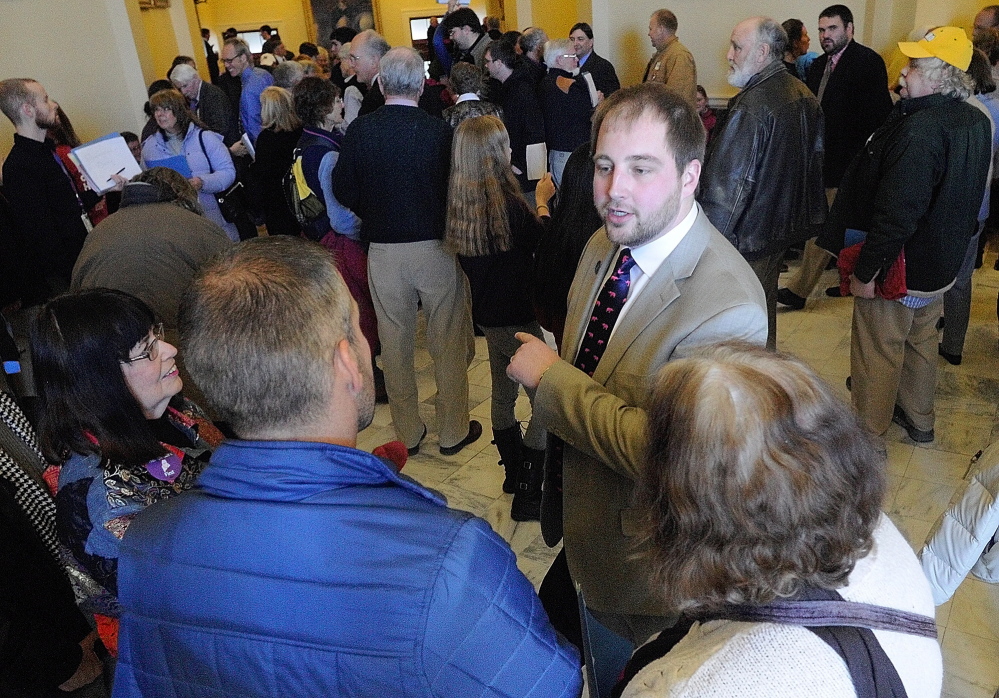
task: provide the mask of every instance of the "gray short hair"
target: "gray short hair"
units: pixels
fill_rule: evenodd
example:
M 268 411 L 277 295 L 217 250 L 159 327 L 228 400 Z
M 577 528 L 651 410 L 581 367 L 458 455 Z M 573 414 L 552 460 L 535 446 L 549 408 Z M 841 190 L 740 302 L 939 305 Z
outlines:
M 784 55 L 789 42 L 787 33 L 781 25 L 773 19 L 768 17 L 761 17 L 756 32 L 757 40 L 760 44 L 768 46 L 771 62 L 779 60 L 783 61 Z
M 530 27 L 518 38 L 518 43 L 524 55 L 529 56 L 534 54 L 538 48 L 548 40 L 548 36 L 543 29 L 536 27 Z
M 272 74 L 275 86 L 287 89 L 293 88 L 305 75 L 304 66 L 296 61 L 286 61 L 279 64 L 273 69 Z
M 910 63 L 925 76 L 929 82 L 939 82 L 939 87 L 935 92 L 964 100 L 974 93 L 974 83 L 968 73 L 936 57 L 910 59 Z
M 544 48 L 544 62 L 549 69 L 556 68 L 555 63 L 558 57 L 565 54 L 574 53 L 574 48 L 571 40 L 566 38 L 560 38 L 547 41 Z
M 372 29 L 368 29 L 361 32 L 355 36 L 351 42 L 358 51 L 371 55 L 375 55 L 381 58 L 390 50 L 391 46 L 383 37 Z M 359 43 L 361 48 L 357 49 Z
M 181 63 L 174 67 L 169 74 L 170 81 L 176 85 L 187 85 L 198 76 L 197 70 L 189 64 Z
M 330 405 L 334 376 L 332 366 L 338 343 L 345 338 L 353 344 L 365 339 L 353 333 L 352 298 L 328 250 L 318 244 L 289 236 L 258 237 L 230 247 L 200 272 L 184 295 L 178 318 L 187 368 L 221 419 L 227 421 L 241 438 L 260 436 L 315 421 Z
M 381 59 L 379 65 L 379 82 L 383 95 L 418 99 L 424 83 L 424 62 L 419 53 L 410 47 L 396 47 L 387 52 Z

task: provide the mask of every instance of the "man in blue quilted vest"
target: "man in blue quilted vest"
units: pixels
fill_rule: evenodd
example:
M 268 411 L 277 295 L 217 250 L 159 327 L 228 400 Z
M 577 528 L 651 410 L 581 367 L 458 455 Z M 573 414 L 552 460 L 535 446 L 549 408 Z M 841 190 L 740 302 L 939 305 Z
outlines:
M 387 461 L 355 448 L 357 433 L 373 419 L 374 393 L 369 350 L 358 325 L 358 310 L 326 249 L 300 239 L 282 236 L 250 240 L 228 250 L 195 280 L 182 303 L 181 323 L 188 368 L 215 408 L 238 437 L 220 445 L 195 488 L 165 504 L 148 507 L 129 527 L 119 562 L 119 596 L 123 609 L 114 696 L 473 696 L 522 697 L 579 696 L 582 681 L 577 653 L 557 636 L 508 545 L 482 519 L 448 508 L 441 497 L 402 475 Z

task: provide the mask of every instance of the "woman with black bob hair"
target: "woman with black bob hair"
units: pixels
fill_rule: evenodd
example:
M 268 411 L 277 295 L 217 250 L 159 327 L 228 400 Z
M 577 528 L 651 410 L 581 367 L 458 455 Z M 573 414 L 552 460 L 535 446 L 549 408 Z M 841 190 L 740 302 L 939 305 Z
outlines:
M 199 429 L 216 442 L 217 433 L 195 405 L 179 396 L 183 385 L 176 366 L 177 348 L 163 340 L 162 328 L 147 305 L 129 294 L 108 289 L 93 289 L 61 295 L 44 304 L 32 328 L 31 349 L 40 396 L 39 441 L 47 461 L 62 464 L 56 501 L 58 538 L 73 558 L 66 562 L 88 573 L 100 587 L 84 589 L 87 610 L 117 619 L 117 562 L 119 542 L 133 517 L 148 505 L 190 488 L 210 457 L 210 446 L 199 435 Z

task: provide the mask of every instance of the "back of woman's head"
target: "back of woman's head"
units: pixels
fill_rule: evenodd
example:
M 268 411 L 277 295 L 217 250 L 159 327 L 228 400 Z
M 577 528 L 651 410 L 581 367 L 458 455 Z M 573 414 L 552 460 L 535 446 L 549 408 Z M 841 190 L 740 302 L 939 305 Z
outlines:
M 48 136 L 58 145 L 66 145 L 72 148 L 80 146 L 81 142 L 69 118 L 62 109 L 62 106 L 57 106 L 57 113 L 59 120 L 58 125 L 48 128 Z
M 556 205 L 552 215 L 551 227 L 565 240 L 570 241 L 575 238 L 581 238 L 581 244 L 575 246 L 580 254 L 590 236 L 604 224 L 596 209 L 593 198 L 593 187 L 594 167 L 590 152 L 590 143 L 586 142 L 575 149 L 566 162 L 563 172 Z M 573 268 L 579 256 L 572 263 Z
M 649 513 L 646 536 L 659 589 L 673 608 L 714 608 L 730 603 L 764 603 L 796 593 L 804 584 L 830 589 L 844 585 L 857 560 L 870 551 L 885 490 L 885 453 L 878 440 L 861 425 L 852 411 L 808 366 L 794 358 L 742 343 L 727 343 L 708 348 L 692 357 L 671 361 L 662 369 L 655 385 L 649 413 L 649 446 L 638 495 Z
M 322 126 L 327 116 L 332 112 L 336 105 L 336 100 L 339 95 L 339 88 L 328 80 L 315 76 L 310 76 L 302 79 L 293 89 L 294 108 L 300 121 L 309 126 Z
M 293 131 L 301 127 L 301 122 L 295 111 L 294 102 L 291 92 L 283 87 L 269 86 L 260 95 L 262 127 L 276 131 Z
M 92 289 L 64 294 L 46 302 L 35 319 L 30 339 L 33 367 L 41 402 L 39 433 L 41 446 L 47 458 L 54 462 L 62 461 L 74 451 L 82 453 L 99 451 L 105 456 L 128 463 L 143 462 L 155 456 L 156 444 L 139 404 L 130 392 L 120 363 L 129 358 L 130 351 L 148 335 L 155 321 L 154 313 L 140 300 L 123 292 L 107 289 Z M 88 434 L 99 443 L 96 447 Z
M 482 256 L 511 249 L 509 218 L 506 207 L 508 202 L 520 200 L 519 186 L 510 166 L 509 136 L 502 121 L 495 116 L 486 115 L 467 119 L 460 123 L 455 131 L 452 150 L 447 223 L 445 240 L 451 251 L 464 256 Z

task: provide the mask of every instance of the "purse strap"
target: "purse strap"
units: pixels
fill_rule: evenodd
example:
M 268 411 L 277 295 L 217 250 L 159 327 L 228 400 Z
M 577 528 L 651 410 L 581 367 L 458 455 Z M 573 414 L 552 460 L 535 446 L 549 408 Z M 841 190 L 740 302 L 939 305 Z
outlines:
M 872 630 L 886 630 L 937 640 L 936 621 L 928 617 L 896 609 L 845 600 L 837 591 L 812 587 L 803 587 L 794 598 L 757 606 L 735 605 L 703 614 L 697 619 L 703 621 L 720 619 L 747 622 L 765 622 L 805 627 L 832 648 L 845 663 L 858 698 L 906 698 L 907 694 L 897 671 Z
M 204 130 L 199 128 L 198 131 L 198 135 L 199 143 L 207 162 L 209 163 L 210 174 L 214 174 L 214 170 L 211 159 L 208 154 L 203 141 Z
M 860 627 L 872 630 L 888 630 L 922 637 L 937 638 L 937 631 L 934 619 L 917 614 L 875 605 L 838 600 L 801 600 L 797 601 L 777 601 L 761 606 L 737 605 L 703 615 L 699 619 L 703 621 L 721 619 L 745 622 L 763 622 L 799 625 L 806 627 Z

